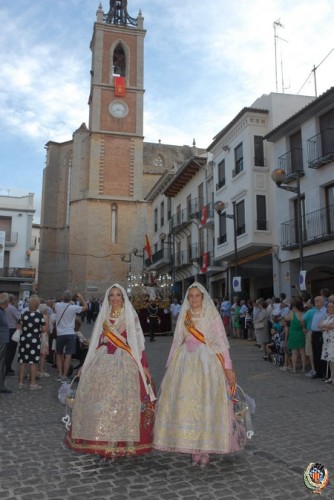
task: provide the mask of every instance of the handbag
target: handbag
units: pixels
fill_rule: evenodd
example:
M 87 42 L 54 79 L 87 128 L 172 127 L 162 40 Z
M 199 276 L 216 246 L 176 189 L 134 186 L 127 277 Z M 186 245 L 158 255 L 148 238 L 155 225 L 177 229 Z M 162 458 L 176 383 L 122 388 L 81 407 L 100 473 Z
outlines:
M 61 404 L 65 406 L 66 405 L 72 408 L 74 402 L 75 396 L 76 391 L 72 388 L 74 381 L 79 377 L 75 376 L 72 380 L 71 382 L 63 382 L 60 387 L 58 391 L 58 399 Z
M 19 342 L 20 340 L 20 338 L 22 331 L 21 329 L 17 328 L 13 334 L 11 338 L 14 342 Z
M 254 324 L 255 328 L 256 328 L 260 329 L 265 327 L 265 325 L 263 321 L 258 321 L 260 322 L 255 322 L 255 326 Z

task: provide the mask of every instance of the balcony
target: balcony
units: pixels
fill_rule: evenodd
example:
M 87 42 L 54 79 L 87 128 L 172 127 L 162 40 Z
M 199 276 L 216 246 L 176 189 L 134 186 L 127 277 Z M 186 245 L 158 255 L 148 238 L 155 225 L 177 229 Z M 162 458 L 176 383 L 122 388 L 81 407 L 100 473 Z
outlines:
M 304 175 L 303 164 L 303 149 L 295 148 L 290 151 L 286 153 L 278 158 L 278 168 L 283 169 L 286 175 L 286 182 L 293 181 L 296 177 L 300 177 Z
M 188 210 L 187 208 L 184 208 L 177 213 L 173 215 L 170 222 L 171 224 L 171 232 L 177 232 L 182 230 L 183 228 L 191 223 L 191 218 L 189 217 Z
M 0 278 L 8 278 L 33 279 L 35 276 L 35 268 L 19 268 L 9 267 L 5 267 L 0 269 Z
M 18 238 L 18 232 L 15 232 L 5 231 L 5 245 L 8 246 L 14 246 L 17 244 Z
M 243 160 L 239 160 L 236 164 L 235 168 L 232 171 L 232 178 L 236 177 L 237 175 L 243 171 Z
M 217 191 L 224 186 L 225 186 L 226 182 L 225 176 L 224 178 L 219 180 L 216 184 L 216 191 Z
M 307 141 L 308 161 L 308 167 L 310 168 L 317 169 L 333 161 L 334 161 L 334 128 L 329 128 L 322 131 L 318 134 L 314 136 Z
M 185 267 L 192 265 L 192 262 L 189 250 L 184 250 L 175 254 L 174 264 L 176 270 L 179 270 Z
M 303 246 L 307 246 L 334 239 L 334 205 L 331 205 L 322 209 L 306 214 L 302 216 L 302 228 Z M 282 223 L 281 228 L 281 242 L 283 250 L 292 250 L 298 248 L 299 244 L 298 235 L 298 227 L 295 219 Z
M 146 269 L 151 267 L 155 269 L 159 269 L 166 266 L 166 265 L 170 265 L 171 261 L 171 248 L 169 247 L 163 247 L 152 255 L 152 262 L 149 258 L 145 259 L 145 265 Z
M 192 200 L 191 201 L 189 205 L 189 214 L 190 218 L 199 218 L 199 215 L 202 208 L 204 204 L 204 198 L 196 198 Z

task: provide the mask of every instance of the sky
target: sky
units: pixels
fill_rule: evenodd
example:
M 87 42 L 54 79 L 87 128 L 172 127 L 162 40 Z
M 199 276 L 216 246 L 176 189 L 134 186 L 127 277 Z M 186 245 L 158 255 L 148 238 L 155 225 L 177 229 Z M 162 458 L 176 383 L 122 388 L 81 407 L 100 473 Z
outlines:
M 128 13 L 135 18 L 141 9 L 147 33 L 145 39 L 145 66 L 144 131 L 145 141 L 179 145 L 191 145 L 194 138 L 198 147 L 207 148 L 216 134 L 230 122 L 243 107 L 250 106 L 260 95 L 277 92 L 315 96 L 315 75 L 318 96 L 333 86 L 334 72 L 334 40 L 333 35 L 334 5 L 331 0 L 248 0 L 233 1 L 229 0 L 128 0 Z M 100 0 L 1 0 L 0 5 L 0 195 L 21 196 L 34 193 L 35 214 L 34 222 L 39 223 L 43 172 L 45 164 L 45 144 L 50 140 L 60 142 L 71 140 L 73 132 L 84 122 L 88 124 L 88 100 L 90 84 L 91 53 L 89 46 Z M 109 0 L 101 0 L 105 14 L 109 9 Z

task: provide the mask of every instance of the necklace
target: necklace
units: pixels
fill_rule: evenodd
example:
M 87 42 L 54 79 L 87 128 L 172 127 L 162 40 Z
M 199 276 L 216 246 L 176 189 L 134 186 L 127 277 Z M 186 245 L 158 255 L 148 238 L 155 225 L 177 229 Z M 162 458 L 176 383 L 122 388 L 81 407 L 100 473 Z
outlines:
M 201 311 L 197 312 L 196 312 L 191 309 L 191 313 L 192 317 L 200 317 L 201 315 Z
M 120 310 L 115 311 L 111 311 L 111 317 L 114 318 L 118 318 L 120 315 L 123 309 L 122 307 Z

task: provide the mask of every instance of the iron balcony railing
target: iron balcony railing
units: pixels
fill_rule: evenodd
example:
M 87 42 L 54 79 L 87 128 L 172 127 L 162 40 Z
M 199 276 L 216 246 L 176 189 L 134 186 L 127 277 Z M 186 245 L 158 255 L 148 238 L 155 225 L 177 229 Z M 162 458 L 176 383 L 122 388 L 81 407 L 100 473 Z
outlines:
M 302 223 L 302 242 L 303 246 L 306 246 L 322 242 L 323 241 L 334 239 L 334 204 L 319 210 L 303 215 L 301 219 Z M 299 244 L 299 238 L 298 223 L 296 219 L 294 219 L 281 224 L 281 240 L 282 248 L 287 250 L 296 248 Z
M 298 176 L 304 175 L 303 164 L 303 149 L 295 148 L 290 151 L 286 153 L 278 158 L 278 168 L 283 169 L 287 177 L 287 181 L 295 179 Z
M 176 271 L 177 270 L 181 268 L 185 267 L 192 264 L 192 263 L 189 250 L 183 250 L 175 254 L 174 263 Z
M 201 210 L 204 204 L 204 198 L 200 197 L 193 199 L 190 201 L 189 208 L 189 213 L 190 217 L 198 217 L 198 214 Z
M 15 232 L 5 231 L 5 244 L 8 246 L 13 246 L 17 244 L 18 238 L 18 232 Z
M 163 248 L 152 254 L 152 259 L 146 258 L 145 261 L 145 267 L 148 268 L 151 266 L 157 267 L 165 265 L 170 263 L 172 258 L 172 254 L 171 249 L 169 246 L 164 246 Z
M 191 218 L 189 216 L 188 209 L 184 208 L 172 216 L 170 223 L 171 232 L 181 231 L 180 230 L 191 222 Z
M 309 168 L 319 168 L 324 165 L 329 163 L 334 160 L 334 128 L 327 128 L 311 138 L 307 140 L 307 144 L 308 164 Z
M 35 268 L 20 268 L 8 267 L 4 267 L 0 269 L 0 277 L 18 278 L 31 279 L 35 277 Z

